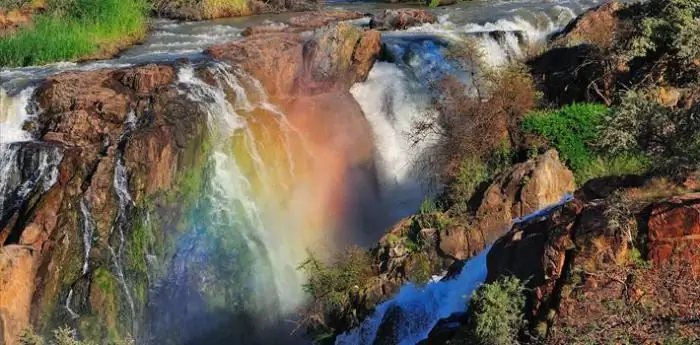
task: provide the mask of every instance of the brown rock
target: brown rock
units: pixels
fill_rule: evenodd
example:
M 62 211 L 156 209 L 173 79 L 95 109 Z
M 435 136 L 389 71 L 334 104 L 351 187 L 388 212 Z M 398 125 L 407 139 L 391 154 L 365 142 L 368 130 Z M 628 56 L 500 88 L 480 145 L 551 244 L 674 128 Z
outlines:
M 217 59 L 240 65 L 245 70 L 259 80 L 271 96 L 280 97 L 291 94 L 295 92 L 295 81 L 302 68 L 302 54 L 303 46 L 301 38 L 297 35 L 291 34 L 272 34 L 266 35 L 249 37 L 243 40 L 215 46 L 210 48 L 206 51 Z
M 696 272 L 700 274 L 700 193 L 692 193 L 667 200 L 653 206 L 648 223 L 649 257 L 656 264 L 661 266 L 672 265 L 691 265 Z
M 573 193 L 575 186 L 573 174 L 559 159 L 558 153 L 554 150 L 549 150 L 544 154 L 524 163 L 516 165 L 498 177 L 485 193 L 483 200 L 477 211 L 478 227 L 487 243 L 495 240 L 507 231 L 512 220 L 526 215 L 560 201 L 566 193 Z
M 601 48 L 608 48 L 612 45 L 619 22 L 615 13 L 621 8 L 619 2 L 615 1 L 611 1 L 589 10 L 582 14 L 565 27 L 563 31 L 554 37 L 555 40 L 560 39 L 570 42 L 587 43 L 593 44 Z
M 295 33 L 317 29 L 332 23 L 342 21 L 357 19 L 361 18 L 365 16 L 362 12 L 354 11 L 348 11 L 341 10 L 337 11 L 321 11 L 306 13 L 295 16 L 284 22 L 263 25 L 259 25 L 248 27 L 240 34 L 246 36 L 275 33 Z
M 11 245 L 0 248 L 0 344 L 11 345 L 18 344 L 17 340 L 23 330 L 30 326 L 29 322 L 30 318 L 32 297 L 35 290 L 34 280 L 38 263 L 38 256 L 34 250 L 27 246 Z
M 407 8 L 397 10 L 389 9 L 376 16 L 373 16 L 370 22 L 370 28 L 380 30 L 404 30 L 410 27 L 416 26 L 428 23 L 435 23 L 437 18 L 424 9 L 415 9 Z
M 288 98 L 301 94 L 315 94 L 329 92 L 335 90 L 347 90 L 355 82 L 365 80 L 369 71 L 380 50 L 379 33 L 365 32 L 349 23 L 339 23 L 316 33 L 310 40 L 304 40 L 298 34 L 278 33 L 250 36 L 243 40 L 211 47 L 206 51 L 215 58 L 239 65 L 259 81 L 270 95 L 277 98 Z

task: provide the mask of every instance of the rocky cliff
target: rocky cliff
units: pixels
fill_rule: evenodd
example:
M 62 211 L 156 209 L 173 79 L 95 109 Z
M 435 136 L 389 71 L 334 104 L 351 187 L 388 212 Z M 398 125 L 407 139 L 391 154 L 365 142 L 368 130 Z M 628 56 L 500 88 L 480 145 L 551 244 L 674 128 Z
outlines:
M 521 334 L 524 341 L 544 341 L 548 344 L 599 343 L 610 341 L 640 343 L 665 343 L 671 339 L 685 339 L 689 344 L 698 341 L 697 297 L 700 292 L 697 264 L 700 260 L 696 235 L 700 221 L 697 217 L 699 196 L 693 189 L 670 184 L 665 191 L 660 191 L 658 178 L 647 181 L 611 178 L 606 181 L 610 189 L 593 198 L 577 192 L 577 197 L 545 215 L 517 225 L 495 243 L 487 258 L 487 284 L 513 275 L 525 283 L 526 299 L 524 314 L 528 324 Z M 431 333 L 425 344 L 445 344 L 460 341 L 474 341 L 474 313 L 470 311 L 453 323 L 440 323 Z M 668 190 L 687 193 L 668 198 Z
M 379 51 L 379 34 L 342 24 L 319 31 L 308 39 L 294 34 L 257 36 L 210 49 L 210 59 L 195 65 L 148 65 L 118 69 L 64 73 L 41 80 L 33 96 L 37 117 L 28 128 L 37 140 L 12 144 L 12 165 L 21 179 L 10 180 L 8 190 L 17 190 L 13 197 L 3 202 L 0 232 L 0 343 L 13 345 L 25 327 L 44 332 L 66 324 L 76 328 L 84 338 L 104 343 L 130 337 L 143 337 L 148 331 L 143 322 L 150 317 L 154 288 L 169 269 L 178 238 L 194 221 L 190 213 L 205 185 L 211 138 L 207 108 L 188 97 L 189 86 L 179 78 L 183 68 L 192 68 L 196 77 L 218 86 L 209 66 L 223 60 L 259 81 L 275 103 L 284 108 L 318 109 L 307 113 L 311 117 L 325 115 L 329 107 L 344 102 L 346 111 L 355 118 L 355 126 L 364 127 L 361 110 L 348 91 L 351 82 L 365 79 Z M 372 156 L 365 151 L 352 149 L 359 155 Z M 32 182 L 28 192 L 22 181 Z M 232 98 L 235 90 L 224 90 Z

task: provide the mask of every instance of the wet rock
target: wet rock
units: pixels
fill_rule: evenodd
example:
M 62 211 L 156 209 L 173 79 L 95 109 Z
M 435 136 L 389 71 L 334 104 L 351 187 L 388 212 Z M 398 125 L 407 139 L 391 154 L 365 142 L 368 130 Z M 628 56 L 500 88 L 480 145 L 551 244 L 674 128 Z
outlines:
M 240 35 L 245 36 L 275 33 L 295 33 L 317 29 L 324 27 L 335 22 L 357 19 L 364 17 L 364 13 L 356 11 L 321 11 L 317 12 L 305 13 L 291 18 L 285 22 L 247 27 Z
M 380 50 L 379 34 L 374 31 L 364 31 L 350 24 L 340 23 L 315 33 L 311 39 L 305 40 L 296 34 L 280 33 L 261 35 L 254 35 L 242 40 L 212 47 L 207 52 L 215 58 L 239 65 L 254 77 L 259 80 L 272 97 L 287 98 L 302 94 L 315 94 L 338 90 L 347 90 L 353 83 L 365 80 L 370 69 Z
M 421 9 L 412 9 L 408 8 L 395 10 L 392 9 L 386 10 L 380 14 L 372 17 L 370 24 L 370 28 L 380 30 L 404 30 L 411 27 L 429 23 L 434 23 L 438 20 L 432 14 L 425 10 Z

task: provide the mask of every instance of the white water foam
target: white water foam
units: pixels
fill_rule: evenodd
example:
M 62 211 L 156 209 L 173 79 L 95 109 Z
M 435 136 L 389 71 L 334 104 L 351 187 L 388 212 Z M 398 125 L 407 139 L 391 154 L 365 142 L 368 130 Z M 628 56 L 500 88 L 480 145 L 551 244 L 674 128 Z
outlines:
M 0 145 L 14 142 L 27 141 L 32 139 L 31 134 L 24 130 L 23 126 L 31 117 L 28 111 L 29 103 L 34 93 L 34 88 L 27 88 L 23 90 L 16 96 L 10 96 L 4 89 L 0 88 Z
M 377 150 L 376 163 L 379 170 L 380 191 L 383 195 L 382 201 L 399 206 L 391 208 L 401 214 L 387 216 L 397 219 L 415 211 L 423 200 L 431 191 L 435 178 L 428 167 L 428 162 L 424 154 L 437 140 L 434 135 L 415 142 L 414 126 L 417 121 L 434 120 L 438 114 L 432 109 L 430 96 L 423 91 L 420 86 L 394 64 L 378 62 L 373 67 L 366 81 L 353 86 L 350 91 L 361 106 L 374 135 L 373 139 Z

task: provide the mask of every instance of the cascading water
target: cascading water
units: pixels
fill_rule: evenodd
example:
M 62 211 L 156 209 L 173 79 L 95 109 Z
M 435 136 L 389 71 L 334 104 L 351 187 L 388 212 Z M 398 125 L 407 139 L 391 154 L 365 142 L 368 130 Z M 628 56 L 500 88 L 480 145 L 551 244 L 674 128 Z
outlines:
M 394 64 L 379 61 L 372 69 L 367 80 L 352 87 L 351 92 L 361 106 L 365 116 L 372 129 L 374 143 L 377 151 L 375 159 L 379 170 L 380 191 L 386 195 L 383 199 L 393 205 L 392 209 L 398 213 L 389 217 L 395 220 L 412 213 L 425 197 L 431 193 L 430 187 L 434 185 L 431 181 L 435 179 L 430 170 L 428 157 L 423 155 L 435 142 L 436 138 L 428 137 L 416 142 L 412 134 L 416 121 L 433 119 L 438 115 L 431 107 L 431 98 L 417 82 Z
M 241 311 L 274 318 L 291 311 L 304 300 L 300 285 L 305 280 L 296 267 L 307 257 L 307 249 L 338 248 L 343 227 L 360 232 L 347 212 L 351 192 L 365 193 L 365 185 L 354 182 L 376 179 L 377 189 L 367 188 L 378 197 L 364 206 L 383 219 L 370 243 L 392 222 L 414 211 L 435 185 L 425 157 L 435 138 L 415 144 L 410 136 L 414 121 L 438 116 L 430 107 L 430 83 L 461 73 L 446 61 L 441 49 L 470 37 L 480 45 L 490 65 L 498 66 L 526 54 L 528 45 L 542 40 L 597 0 L 580 0 L 559 6 L 539 1 L 509 2 L 462 2 L 457 9 L 449 7 L 432 10 L 441 16 L 440 23 L 421 26 L 401 33 L 383 33 L 383 40 L 394 63 L 376 62 L 367 81 L 353 86 L 351 92 L 365 114 L 373 147 L 372 156 L 359 163 L 348 159 L 347 152 L 317 138 L 333 139 L 345 135 L 344 118 L 309 119 L 272 105 L 259 83 L 234 67 L 210 64 L 203 77 L 194 66 L 179 70 L 180 89 L 209 114 L 208 158 L 204 176 L 204 192 L 185 214 L 193 220 L 176 241 L 174 255 L 165 262 L 157 262 L 156 256 L 145 252 L 147 266 L 158 266 L 166 273 L 147 277 L 153 294 L 163 297 L 153 313 L 157 318 L 183 314 L 186 322 L 167 325 L 161 332 L 193 332 L 206 327 L 233 327 L 229 324 L 217 325 L 215 315 Z M 0 89 L 0 230 L 15 206 L 35 190 L 46 191 L 55 183 L 62 152 L 45 143 L 34 142 L 24 126 L 31 117 L 33 88 L 20 86 L 59 71 L 100 69 L 186 57 L 202 61 L 202 46 L 228 39 L 243 29 L 224 22 L 188 24 L 158 21 L 156 31 L 143 46 L 133 48 L 120 59 L 82 64 L 67 63 L 0 71 L 0 85 L 23 90 L 12 94 Z M 403 343 L 411 343 L 425 336 L 436 320 L 464 307 L 465 297 L 484 275 L 483 252 L 453 282 L 429 284 L 425 289 L 406 285 L 395 300 L 403 312 L 417 316 L 403 324 L 399 333 Z M 136 333 L 140 307 L 134 305 L 134 283 L 124 270 L 124 249 L 134 208 L 122 151 L 116 154 L 113 186 L 118 204 L 108 247 L 112 267 Z M 82 277 L 90 274 L 89 258 L 96 230 L 87 199 L 79 201 L 83 248 Z M 363 327 L 338 339 L 342 345 L 370 342 L 386 313 L 394 309 L 388 301 Z M 62 290 L 65 309 L 71 318 L 81 317 L 84 309 L 74 300 L 82 297 L 80 288 Z M 135 127 L 131 115 L 125 124 L 127 132 Z M 235 324 L 244 333 L 249 331 L 247 323 Z M 151 223 L 146 212 L 146 228 L 159 225 L 157 221 Z M 322 121 L 339 121 L 332 127 Z M 351 6 L 376 6 L 363 3 Z
M 374 343 L 383 322 L 393 322 L 395 330 L 393 336 L 396 344 L 405 345 L 413 345 L 426 338 L 433 327 L 441 319 L 456 313 L 465 311 L 471 294 L 485 279 L 487 274 L 486 257 L 490 249 L 490 246 L 466 262 L 457 278 L 445 281 L 433 281 L 422 287 L 417 287 L 411 283 L 406 284 L 394 298 L 379 305 L 373 315 L 368 318 L 358 327 L 336 338 L 336 345 L 370 345 Z M 532 213 L 523 217 L 513 220 L 513 224 L 527 222 L 535 218 L 545 216 L 555 208 L 571 200 L 571 195 L 565 195 L 560 202 Z
M 59 149 L 50 145 L 38 142 L 33 142 L 31 133 L 25 130 L 24 126 L 33 118 L 33 109 L 31 99 L 35 89 L 30 87 L 20 91 L 17 95 L 11 96 L 5 90 L 0 88 L 0 229 L 4 227 L 12 213 L 26 201 L 31 194 L 37 191 L 43 193 L 49 190 L 57 180 L 58 174 L 57 167 L 63 157 Z

